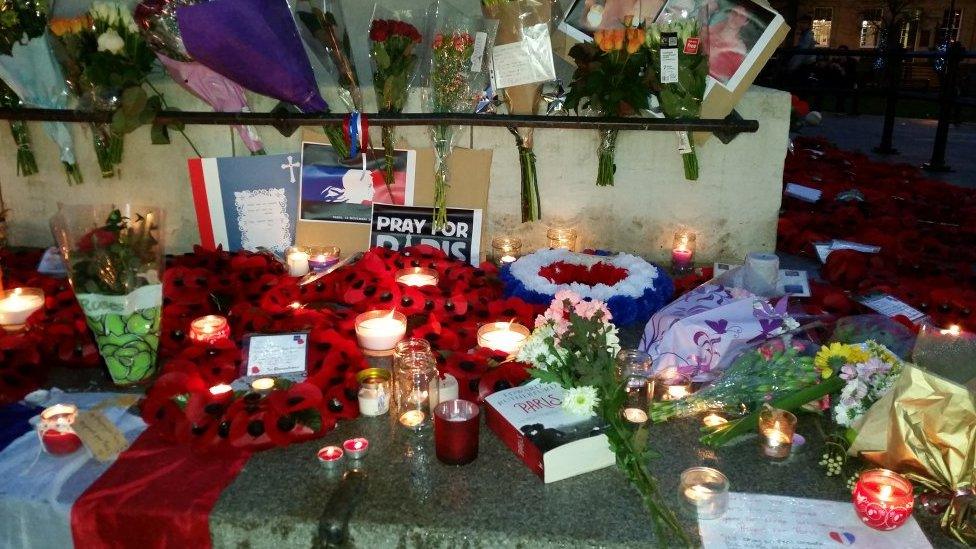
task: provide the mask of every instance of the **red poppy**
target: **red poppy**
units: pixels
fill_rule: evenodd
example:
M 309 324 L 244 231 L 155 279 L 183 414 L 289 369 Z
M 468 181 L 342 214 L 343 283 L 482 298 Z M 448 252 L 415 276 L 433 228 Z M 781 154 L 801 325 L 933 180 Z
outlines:
M 487 397 L 495 392 L 518 386 L 525 382 L 529 379 L 528 366 L 524 364 L 516 362 L 506 362 L 492 369 L 482 376 L 479 386 L 479 402 L 483 402 Z

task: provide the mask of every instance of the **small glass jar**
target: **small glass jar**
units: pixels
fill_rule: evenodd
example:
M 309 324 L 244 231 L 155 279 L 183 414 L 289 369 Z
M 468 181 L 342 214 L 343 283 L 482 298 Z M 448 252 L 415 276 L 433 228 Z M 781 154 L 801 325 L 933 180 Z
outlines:
M 309 262 L 310 256 L 308 252 L 304 247 L 298 246 L 293 246 L 286 249 L 285 256 L 285 262 L 289 275 L 295 277 L 300 277 L 308 274 L 310 269 Z
M 411 352 L 396 358 L 394 362 L 394 398 L 397 421 L 404 427 L 411 430 L 419 430 L 427 428 L 432 424 L 432 402 L 438 402 L 439 392 L 438 373 L 433 355 L 428 352 Z
M 714 468 L 704 467 L 691 467 L 680 474 L 680 482 L 679 489 L 683 508 L 688 515 L 695 518 L 708 520 L 719 518 L 724 515 L 728 507 L 729 495 L 729 485 L 728 478 L 722 473 Z
M 426 339 L 418 338 L 409 338 L 401 341 L 395 346 L 393 354 L 394 364 L 399 360 L 408 355 L 416 353 L 431 355 L 432 351 L 430 344 Z
M 636 349 L 622 349 L 616 357 L 618 380 L 626 382 L 625 389 L 627 394 L 622 414 L 627 421 L 637 424 L 644 424 L 648 419 L 647 410 L 649 409 L 650 397 L 653 387 L 652 367 L 654 362 L 647 353 Z
M 692 393 L 692 381 L 690 376 L 673 371 L 659 373 L 654 380 L 653 392 L 655 401 L 666 401 L 679 400 L 686 397 Z
M 556 227 L 548 228 L 547 235 L 548 247 L 553 249 L 558 248 L 563 248 L 572 251 L 576 251 L 578 236 L 578 231 L 574 228 Z
M 358 402 L 360 414 L 367 417 L 374 417 L 384 415 L 390 410 L 390 389 L 391 372 L 382 368 L 369 368 L 359 372 L 356 377 L 360 384 L 358 395 Z
M 340 259 L 340 248 L 336 246 L 323 246 L 319 247 L 311 247 L 306 250 L 309 256 L 308 263 L 310 270 L 316 272 L 322 272 L 337 264 Z
M 697 234 L 684 231 L 675 232 L 671 254 L 672 262 L 672 272 L 676 275 L 682 275 L 690 273 L 693 269 Z
M 522 243 L 521 239 L 514 237 L 500 236 L 492 239 L 492 256 L 491 261 L 500 267 L 515 262 L 521 255 Z
M 52 455 L 68 455 L 79 449 L 82 445 L 82 441 L 74 430 L 73 425 L 77 417 L 78 409 L 74 404 L 56 404 L 43 410 L 40 415 L 40 419 L 37 425 L 37 432 L 45 451 Z
M 787 411 L 765 406 L 759 416 L 759 428 L 761 451 L 765 457 L 775 460 L 782 460 L 788 458 L 791 452 L 797 419 L 795 415 Z

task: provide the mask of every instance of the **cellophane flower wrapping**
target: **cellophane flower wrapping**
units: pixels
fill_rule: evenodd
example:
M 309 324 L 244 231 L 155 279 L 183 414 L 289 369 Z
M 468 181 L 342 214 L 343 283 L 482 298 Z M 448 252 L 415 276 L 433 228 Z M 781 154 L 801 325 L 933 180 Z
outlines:
M 120 207 L 109 205 L 83 205 L 79 206 L 63 206 L 51 221 L 52 230 L 68 269 L 70 281 L 113 380 L 117 385 L 133 385 L 147 381 L 156 373 L 162 302 L 163 245 L 161 241 L 161 212 L 158 208 L 127 205 Z
M 52 52 L 50 38 L 46 29 L 49 17 L 48 3 L 37 0 L 10 0 L 4 5 L 2 26 L 0 26 L 0 78 L 25 105 L 41 108 L 64 109 L 68 106 L 69 91 L 61 70 Z M 59 154 L 70 183 L 81 183 L 82 177 L 76 162 L 72 137 L 66 125 L 58 122 L 44 122 L 43 126 L 46 132 L 59 147 Z M 26 126 L 24 132 L 15 132 L 15 137 L 20 133 L 19 148 L 26 134 Z M 22 169 L 31 165 L 22 165 L 18 155 L 18 167 Z
M 401 113 L 406 105 L 410 89 L 415 85 L 424 54 L 424 46 L 427 42 L 422 32 L 425 28 L 424 13 L 418 10 L 390 10 L 375 4 L 368 33 L 370 59 L 378 113 Z M 384 181 L 389 188 L 394 185 L 395 167 L 396 126 L 384 125 L 381 130 L 384 153 Z
M 700 119 L 701 105 L 704 97 L 709 68 L 707 46 L 708 12 L 705 5 L 696 10 L 668 11 L 661 14 L 657 22 L 647 26 L 645 42 L 650 52 L 652 70 L 655 75 L 655 89 L 664 114 L 670 118 L 690 120 Z M 678 151 L 682 158 L 686 180 L 697 180 L 699 176 L 699 167 L 692 133 L 682 131 L 677 133 L 678 141 Z
M 136 6 L 134 16 L 142 35 L 172 79 L 185 89 L 218 112 L 250 112 L 249 106 L 242 87 L 238 84 L 193 60 L 185 48 L 176 18 L 176 7 L 195 4 L 195 0 L 145 0 Z M 253 154 L 264 154 L 263 144 L 255 129 L 247 125 L 234 125 L 235 130 L 248 150 Z
M 498 22 L 498 31 L 492 54 L 498 56 L 499 68 L 503 62 L 506 73 L 496 72 L 495 86 L 502 97 L 510 114 L 523 115 L 535 115 L 542 99 L 542 84 L 556 79 L 551 34 L 560 19 L 559 5 L 555 0 L 482 0 L 482 11 L 485 16 Z M 533 149 L 534 128 L 512 128 L 518 150 L 521 178 L 521 213 L 523 222 L 537 221 L 541 219 L 541 200 L 539 194 L 535 155 Z
M 328 105 L 319 92 L 312 68 L 300 38 L 296 24 L 286 0 L 211 0 L 213 1 L 177 7 L 177 22 L 187 51 L 193 59 L 249 90 L 295 105 L 305 112 L 328 112 Z
M 435 0 L 430 9 L 429 14 L 432 40 L 426 77 L 425 109 L 431 113 L 446 113 L 473 112 L 478 92 L 483 90 L 488 80 L 489 68 L 489 57 L 487 53 L 494 43 L 497 22 L 481 17 L 466 15 L 444 0 Z M 434 228 L 442 228 L 447 220 L 447 196 L 450 179 L 447 162 L 452 150 L 458 127 L 449 125 L 434 125 L 428 127 L 434 150 L 435 201 Z
M 821 377 L 814 364 L 814 358 L 820 346 L 801 334 L 784 334 L 736 349 L 730 364 L 720 373 L 718 378 L 687 397 L 677 400 L 656 402 L 651 405 L 650 414 L 652 420 L 659 422 L 674 418 L 691 416 L 708 411 L 718 411 L 735 414 L 758 409 L 762 404 L 817 383 Z M 659 375 L 668 376 L 665 371 Z
M 340 99 L 348 111 L 364 112 L 363 98 L 353 54 L 348 30 L 342 8 L 342 3 L 338 0 L 303 0 L 297 4 L 296 16 L 299 23 L 299 30 L 310 50 L 338 84 L 337 90 Z M 342 125 L 333 124 L 325 127 L 327 137 L 340 158 L 344 159 L 350 155 Z
M 96 155 L 102 176 L 106 178 L 116 176 L 123 156 L 124 134 L 140 124 L 138 119 L 147 105 L 147 96 L 141 88 L 154 64 L 154 56 L 141 35 L 129 8 L 117 2 L 97 2 L 92 4 L 87 13 L 73 19 L 51 21 L 51 31 L 56 37 L 56 53 L 64 68 L 68 82 L 81 99 L 82 107 L 91 110 L 113 112 L 113 123 L 92 123 L 92 129 Z
M 28 176 L 37 173 L 38 168 L 32 147 L 29 130 L 26 121 L 10 120 L 9 126 L 17 148 L 16 160 L 17 164 L 17 175 L 22 176 Z M 0 80 L 0 106 L 7 108 L 20 108 L 23 104 L 18 96 L 5 84 Z

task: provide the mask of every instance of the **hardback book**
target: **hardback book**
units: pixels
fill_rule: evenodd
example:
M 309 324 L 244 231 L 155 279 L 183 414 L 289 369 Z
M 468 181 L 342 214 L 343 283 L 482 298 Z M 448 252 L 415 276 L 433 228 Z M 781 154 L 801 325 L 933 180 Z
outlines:
M 536 383 L 495 392 L 486 398 L 485 402 L 487 426 L 534 472 L 547 483 L 553 482 L 613 465 L 616 457 L 611 450 L 605 433 L 606 425 L 599 416 L 581 417 L 565 411 L 561 405 L 565 389 L 557 384 Z

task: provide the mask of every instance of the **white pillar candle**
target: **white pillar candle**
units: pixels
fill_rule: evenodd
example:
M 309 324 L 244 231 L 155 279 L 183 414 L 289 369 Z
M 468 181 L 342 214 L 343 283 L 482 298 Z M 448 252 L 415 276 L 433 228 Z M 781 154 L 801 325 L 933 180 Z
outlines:
M 406 317 L 401 313 L 393 311 L 371 311 L 357 316 L 355 323 L 355 328 L 358 341 L 361 348 L 373 351 L 387 351 L 393 349 L 404 336 L 406 331 Z
M 30 315 L 44 306 L 44 295 L 42 290 L 35 288 L 16 288 L 5 292 L 0 292 L 0 326 L 7 330 L 14 331 L 21 329 Z
M 286 254 L 286 264 L 290 276 L 299 277 L 308 274 L 310 270 L 309 262 L 310 256 L 307 252 L 301 249 L 291 248 Z
M 480 347 L 486 348 L 512 355 L 518 352 L 522 345 L 528 337 L 530 333 L 527 328 L 519 324 L 512 322 L 496 322 L 482 326 L 478 333 L 478 343 Z
M 430 406 L 432 410 L 436 406 L 441 402 L 445 402 L 459 398 L 459 384 L 456 378 L 450 374 L 444 374 L 443 378 L 439 376 L 431 381 L 431 385 L 438 383 L 438 391 L 430 390 L 428 392 L 431 396 L 431 401 Z

